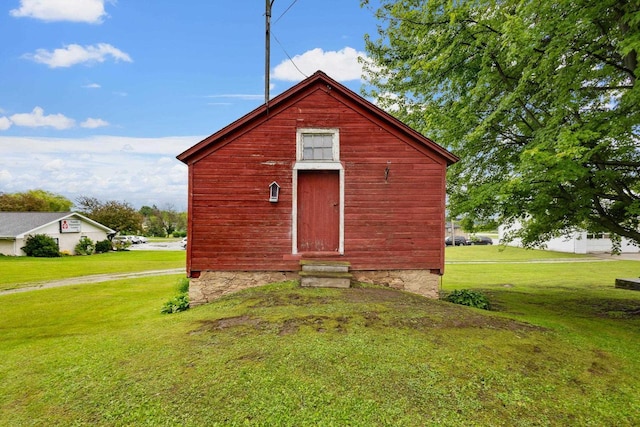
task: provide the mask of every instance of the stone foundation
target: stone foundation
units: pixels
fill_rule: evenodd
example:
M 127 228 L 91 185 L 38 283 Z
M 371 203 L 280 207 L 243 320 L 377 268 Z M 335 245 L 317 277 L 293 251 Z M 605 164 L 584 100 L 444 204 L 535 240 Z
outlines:
M 257 271 L 253 272 L 235 271 L 202 271 L 199 278 L 190 278 L 189 295 L 190 305 L 195 306 L 207 303 L 217 299 L 225 295 L 245 289 L 266 285 L 266 284 L 300 279 L 298 272 L 273 272 Z M 430 298 L 437 299 L 439 295 L 439 275 L 433 274 L 428 270 L 392 270 L 390 271 L 351 271 L 353 281 L 379 285 L 417 294 Z
M 440 276 L 432 273 L 428 270 L 389 270 L 387 271 L 351 271 L 354 281 L 384 286 L 420 295 L 429 298 L 438 299 L 439 295 Z
M 253 272 L 237 271 L 202 271 L 199 278 L 190 278 L 189 295 L 190 306 L 195 306 L 207 303 L 226 295 L 241 290 L 265 285 L 271 283 L 280 282 L 299 279 L 297 272 L 273 272 L 257 271 Z

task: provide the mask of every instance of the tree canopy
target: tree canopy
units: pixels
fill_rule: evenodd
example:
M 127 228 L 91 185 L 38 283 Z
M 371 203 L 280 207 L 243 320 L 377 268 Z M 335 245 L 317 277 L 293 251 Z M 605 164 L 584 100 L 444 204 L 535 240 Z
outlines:
M 142 215 L 126 202 L 110 201 L 101 201 L 95 198 L 83 196 L 76 199 L 76 204 L 84 215 L 106 226 L 123 234 L 138 234 L 142 229 Z
M 637 84 L 637 53 L 640 48 L 640 4 L 636 1 L 596 0 L 549 1 L 511 0 L 452 1 L 448 0 L 380 0 L 378 35 L 366 37 L 366 49 L 371 61 L 364 64 L 370 78 L 367 94 L 406 123 L 453 151 L 462 159 L 448 171 L 449 213 L 461 217 L 468 228 L 493 222 L 507 224 L 521 223 L 524 227 L 516 233 L 526 245 L 538 244 L 552 237 L 578 229 L 623 235 L 640 244 L 640 90 Z
M 139 212 L 144 218 L 145 229 L 149 235 L 163 237 L 170 236 L 175 232 L 185 232 L 187 227 L 187 217 L 186 213 L 179 213 L 172 205 L 168 205 L 163 209 L 158 208 L 156 205 L 151 206 L 142 206 L 139 211 Z
M 63 196 L 39 189 L 24 192 L 12 193 L 0 193 L 0 211 L 11 212 L 65 212 L 69 211 L 73 205 L 73 202 Z

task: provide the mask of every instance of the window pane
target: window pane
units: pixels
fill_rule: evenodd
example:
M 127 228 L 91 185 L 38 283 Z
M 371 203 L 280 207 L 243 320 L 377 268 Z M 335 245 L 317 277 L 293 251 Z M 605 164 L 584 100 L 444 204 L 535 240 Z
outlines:
M 303 134 L 303 160 L 333 160 L 333 136 L 330 134 Z

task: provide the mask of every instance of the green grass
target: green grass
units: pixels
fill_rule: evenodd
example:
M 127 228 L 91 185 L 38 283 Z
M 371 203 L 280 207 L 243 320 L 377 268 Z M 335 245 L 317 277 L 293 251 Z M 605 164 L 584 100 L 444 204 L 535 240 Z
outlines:
M 119 273 L 126 273 L 149 270 L 158 270 L 184 267 L 186 256 L 185 251 L 124 251 L 86 256 L 71 256 L 56 258 L 8 257 L 0 255 L 0 290 L 23 287 L 33 283 L 96 274 Z
M 345 290 L 300 288 L 290 282 L 247 290 L 180 314 L 160 315 L 161 304 L 177 294 L 178 275 L 43 290 L 0 296 L 0 425 L 169 425 L 202 426 L 266 425 L 291 426 L 341 425 L 364 426 L 468 426 L 601 425 L 631 426 L 640 424 L 640 316 L 640 292 L 614 289 L 612 280 L 618 275 L 640 274 L 640 261 L 602 261 L 590 263 L 486 264 L 448 264 L 443 289 L 474 288 L 488 295 L 496 311 L 488 312 L 376 287 L 360 286 Z M 478 259 L 486 256 L 485 247 L 453 248 L 476 251 Z
M 564 259 L 569 260 L 594 260 L 593 255 L 586 255 L 565 253 L 543 250 L 533 250 L 500 245 L 489 245 L 485 246 L 466 246 L 446 247 L 445 252 L 446 254 L 445 259 L 447 263 L 474 262 L 519 262 L 542 261 L 555 261 Z

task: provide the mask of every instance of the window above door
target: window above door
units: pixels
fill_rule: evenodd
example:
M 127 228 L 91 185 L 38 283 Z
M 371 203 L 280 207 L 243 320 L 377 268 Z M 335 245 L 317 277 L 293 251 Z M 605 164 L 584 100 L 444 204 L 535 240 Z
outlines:
M 339 130 L 334 128 L 301 128 L 297 130 L 297 161 L 302 162 L 339 162 Z

